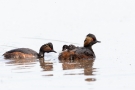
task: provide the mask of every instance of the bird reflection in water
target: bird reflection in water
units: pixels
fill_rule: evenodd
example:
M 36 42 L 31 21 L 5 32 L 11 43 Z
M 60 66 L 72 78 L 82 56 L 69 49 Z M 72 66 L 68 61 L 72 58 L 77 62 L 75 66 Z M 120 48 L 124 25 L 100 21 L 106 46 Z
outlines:
M 73 60 L 75 61 L 67 60 L 60 60 L 60 61 L 62 64 L 63 70 L 76 69 L 84 69 L 84 73 L 81 74 L 88 75 L 93 75 L 93 72 L 94 68 L 92 67 L 94 62 L 94 59 L 87 59 L 85 60 Z
M 68 74 L 64 74 L 66 75 L 80 75 L 91 76 L 95 75 L 93 73 L 95 70 L 95 68 L 93 68 L 94 59 L 92 58 L 93 59 L 79 60 L 70 61 L 72 60 L 61 60 L 59 61 L 63 64 L 62 65 L 63 70 L 76 69 L 84 69 L 83 72 L 83 73 Z M 88 82 L 95 81 L 96 81 L 96 79 L 91 77 L 88 77 L 84 80 Z
M 6 63 L 5 61 L 6 66 L 12 66 L 12 70 L 15 70 L 12 72 L 21 73 L 26 73 L 31 72 L 32 69 L 30 68 L 32 68 L 36 65 L 37 61 L 37 59 L 16 59 L 10 60 L 6 59 Z
M 95 69 L 96 68 L 93 68 L 94 59 L 90 59 L 88 60 L 77 60 L 71 61 L 72 60 L 67 61 L 69 60 L 64 61 L 66 60 L 61 60 L 60 63 L 62 63 L 62 69 L 65 70 L 82 69 L 84 69 L 83 72 L 75 73 L 63 74 L 66 75 L 80 75 L 91 76 L 95 75 L 93 73 Z M 40 65 L 44 72 L 45 71 L 53 71 L 53 62 L 48 62 L 43 59 L 45 58 L 40 58 L 39 61 Z M 96 79 L 94 78 L 88 77 L 84 79 L 86 80 L 84 81 L 88 81 L 88 82 L 92 81 L 96 81 Z M 47 75 L 42 75 L 45 76 L 53 76 L 53 74 L 45 74 Z
M 41 68 L 43 68 L 43 71 L 53 71 L 53 63 L 51 62 L 45 62 L 44 58 L 40 58 L 39 60 Z

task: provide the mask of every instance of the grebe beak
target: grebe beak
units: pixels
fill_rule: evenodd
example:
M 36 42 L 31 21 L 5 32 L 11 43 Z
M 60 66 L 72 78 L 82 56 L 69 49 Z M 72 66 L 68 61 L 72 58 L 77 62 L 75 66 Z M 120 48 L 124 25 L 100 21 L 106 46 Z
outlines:
M 101 43 L 101 41 L 96 41 L 96 43 Z

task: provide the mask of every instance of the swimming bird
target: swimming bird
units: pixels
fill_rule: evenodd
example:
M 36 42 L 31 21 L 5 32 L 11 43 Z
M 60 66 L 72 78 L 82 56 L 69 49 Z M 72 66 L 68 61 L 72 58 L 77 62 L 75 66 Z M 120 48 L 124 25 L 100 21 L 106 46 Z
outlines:
M 59 54 L 59 55 L 58 59 L 61 60 L 78 60 L 87 59 L 91 59 L 92 57 L 92 59 L 96 57 L 94 52 L 92 48 L 93 45 L 97 43 L 99 43 L 101 42 L 97 40 L 95 35 L 90 33 L 86 36 L 86 37 L 84 41 L 84 46 L 82 47 L 74 47 L 73 49 L 69 50 L 70 49 L 64 50 Z M 67 45 L 66 49 L 68 47 Z
M 53 50 L 53 45 L 50 41 L 49 43 L 47 43 L 41 46 L 39 50 L 39 53 L 38 53 L 35 51 L 31 49 L 27 48 L 21 48 L 13 49 L 4 53 L 3 55 L 5 58 L 6 59 L 31 59 L 40 58 L 44 58 L 44 53 L 55 52 L 55 53 L 57 52 Z
M 62 51 L 68 50 L 72 50 L 76 48 L 76 46 L 72 44 L 68 45 L 64 45 L 63 44 Z

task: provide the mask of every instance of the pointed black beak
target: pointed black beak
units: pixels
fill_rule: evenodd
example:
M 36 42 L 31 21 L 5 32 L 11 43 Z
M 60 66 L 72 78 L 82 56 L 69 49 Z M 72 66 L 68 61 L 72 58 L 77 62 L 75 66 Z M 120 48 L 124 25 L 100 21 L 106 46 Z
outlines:
M 101 41 L 96 41 L 96 43 L 101 43 Z

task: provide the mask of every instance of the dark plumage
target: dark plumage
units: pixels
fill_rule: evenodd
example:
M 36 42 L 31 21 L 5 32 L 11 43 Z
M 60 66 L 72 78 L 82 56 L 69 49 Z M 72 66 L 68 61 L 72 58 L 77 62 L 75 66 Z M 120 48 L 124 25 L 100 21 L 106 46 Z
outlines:
M 19 48 L 8 51 L 3 54 L 3 56 L 7 59 L 29 59 L 40 58 L 44 58 L 44 53 L 55 52 L 57 52 L 53 50 L 53 44 L 52 43 L 48 43 L 43 45 L 40 47 L 39 53 L 38 53 L 35 51 L 31 49 L 27 48 Z
M 76 48 L 76 46 L 71 44 L 69 45 L 63 45 L 62 50 L 63 51 L 68 50 L 72 50 Z
M 95 58 L 96 57 L 94 52 L 92 48 L 93 45 L 100 42 L 99 40 L 98 42 L 95 36 L 96 35 L 90 34 L 88 34 L 85 39 L 84 42 L 84 46 L 82 47 L 74 47 L 73 49 L 69 49 L 68 45 L 67 47 L 66 45 L 67 49 L 66 47 L 67 50 L 63 50 L 63 52 L 61 52 L 58 58 L 60 59 L 58 60 L 79 60 L 86 59 Z

